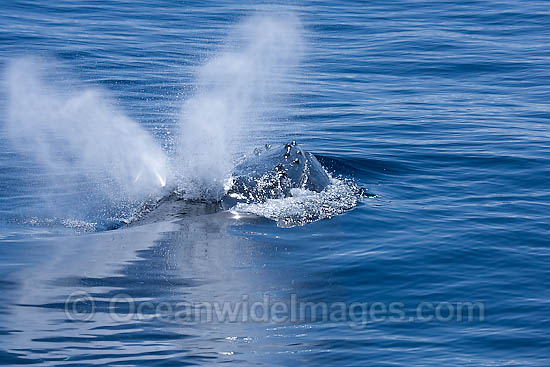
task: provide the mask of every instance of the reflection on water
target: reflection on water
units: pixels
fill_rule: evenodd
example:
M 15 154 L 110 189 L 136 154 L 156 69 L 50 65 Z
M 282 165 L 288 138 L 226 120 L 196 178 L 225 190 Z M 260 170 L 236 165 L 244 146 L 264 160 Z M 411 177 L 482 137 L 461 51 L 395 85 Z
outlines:
M 229 233 L 228 227 L 236 222 L 225 213 L 216 213 L 208 215 L 187 217 L 174 222 L 161 222 L 96 234 L 5 244 L 0 249 L 2 257 L 24 258 L 19 253 L 25 252 L 26 263 L 3 265 L 1 330 L 3 348 L 15 362 L 34 361 L 72 361 L 77 356 L 79 362 L 110 362 L 165 358 L 197 361 L 215 359 L 237 359 L 242 350 L 247 350 L 247 362 L 252 362 L 255 354 L 250 352 L 261 339 L 261 348 L 268 351 L 270 347 L 265 340 L 273 330 L 267 323 L 183 322 L 167 317 L 154 317 L 154 309 L 146 309 L 147 317 L 121 321 L 113 316 L 113 311 L 122 318 L 129 310 L 128 303 L 120 302 L 110 304 L 112 297 L 122 294 L 132 297 L 137 304 L 148 302 L 156 306 L 163 303 L 165 310 L 182 302 L 225 302 L 240 301 L 245 294 L 252 300 L 262 298 L 262 293 L 285 281 L 285 275 L 279 275 L 277 279 L 266 279 L 268 272 L 263 271 L 265 256 L 275 257 L 278 249 L 251 239 Z M 86 294 L 93 299 L 93 315 L 88 316 L 92 309 L 91 300 L 66 305 L 67 298 L 76 294 Z

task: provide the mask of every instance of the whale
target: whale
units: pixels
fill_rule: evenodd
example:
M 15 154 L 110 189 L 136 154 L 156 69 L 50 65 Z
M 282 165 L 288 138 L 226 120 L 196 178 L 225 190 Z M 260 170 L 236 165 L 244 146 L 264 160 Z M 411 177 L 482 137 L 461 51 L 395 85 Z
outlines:
M 300 189 L 321 192 L 331 184 L 331 178 L 315 156 L 304 149 L 294 141 L 286 144 L 276 145 L 265 144 L 246 155 L 235 165 L 233 173 L 226 186 L 225 194 L 218 200 L 195 199 L 191 200 L 185 198 L 185 193 L 175 189 L 157 201 L 144 203 L 137 216 L 129 224 L 143 224 L 187 216 L 205 215 L 229 210 L 239 204 L 259 204 L 271 199 L 279 199 L 292 196 L 293 189 Z
M 245 157 L 243 161 L 236 165 L 229 189 L 221 200 L 221 204 L 224 209 L 229 209 L 239 203 L 262 203 L 269 199 L 278 199 L 291 196 L 292 190 L 297 188 L 320 192 L 326 188 L 331 182 L 327 173 L 314 155 L 306 151 L 294 141 L 283 146 L 273 147 L 267 143 L 263 148 L 256 148 L 252 155 Z

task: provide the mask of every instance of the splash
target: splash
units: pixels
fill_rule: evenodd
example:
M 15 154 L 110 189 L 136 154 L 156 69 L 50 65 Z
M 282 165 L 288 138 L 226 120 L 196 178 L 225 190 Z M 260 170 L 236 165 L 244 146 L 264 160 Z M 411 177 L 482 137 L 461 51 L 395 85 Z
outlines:
M 16 59 L 7 67 L 6 74 L 7 105 L 6 134 L 15 149 L 34 158 L 53 186 L 66 187 L 73 191 L 80 188 L 108 198 L 112 203 L 126 199 L 138 200 L 166 186 L 169 174 L 166 156 L 155 141 L 139 124 L 118 111 L 100 90 L 87 88 L 71 95 L 63 91 L 69 87 L 52 79 L 59 79 L 59 68 L 50 62 L 29 58 Z
M 85 202 L 102 202 L 103 213 L 95 213 L 104 218 L 120 214 L 104 208 L 125 206 L 128 202 L 141 203 L 175 189 L 186 199 L 203 199 L 218 201 L 224 194 L 224 184 L 229 180 L 237 158 L 251 147 L 276 140 L 273 135 L 274 125 L 265 122 L 272 118 L 282 101 L 281 97 L 291 87 L 292 73 L 298 65 L 303 51 L 302 29 L 298 18 L 291 14 L 253 15 L 232 29 L 222 47 L 203 65 L 196 70 L 196 93 L 185 101 L 182 108 L 174 156 L 169 157 L 145 129 L 114 106 L 104 91 L 66 82 L 72 80 L 57 64 L 49 60 L 30 58 L 18 58 L 7 65 L 5 74 L 6 108 L 5 130 L 10 144 L 19 152 L 34 158 L 42 175 L 47 178 L 49 192 L 45 194 L 53 203 L 56 212 L 44 214 L 63 219 L 68 209 L 83 213 L 78 219 L 90 219 Z M 60 203 L 57 198 L 66 195 L 64 202 Z M 38 193 L 48 191 L 38 187 Z
M 273 111 L 278 97 L 288 86 L 288 74 L 298 64 L 303 48 L 300 23 L 295 16 L 288 14 L 273 16 L 258 15 L 248 19 L 237 27 L 230 34 L 223 49 L 197 71 L 197 93 L 185 103 L 182 110 L 178 159 L 179 184 L 188 198 L 204 198 L 219 200 L 224 194 L 224 181 L 229 177 L 234 166 L 235 157 L 251 146 L 259 145 L 258 138 L 261 132 L 269 129 L 262 125 L 261 121 Z
M 291 190 L 292 196 L 276 199 L 269 199 L 262 203 L 255 203 L 249 204 L 239 203 L 231 210 L 235 215 L 244 214 L 251 214 L 270 219 L 276 222 L 279 227 L 287 228 L 304 225 L 316 221 L 333 217 L 353 208 L 357 205 L 358 200 L 363 196 L 362 189 L 349 179 L 342 179 L 332 178 L 330 185 L 320 192 L 296 188 Z

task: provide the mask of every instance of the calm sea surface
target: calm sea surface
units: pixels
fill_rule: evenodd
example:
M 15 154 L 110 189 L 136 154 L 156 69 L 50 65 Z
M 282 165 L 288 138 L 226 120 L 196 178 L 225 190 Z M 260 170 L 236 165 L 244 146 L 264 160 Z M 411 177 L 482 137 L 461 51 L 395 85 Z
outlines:
M 548 1 L 312 1 L 282 4 L 302 21 L 306 53 L 283 105 L 276 107 L 280 118 L 272 132 L 274 140 L 297 140 L 337 175 L 349 176 L 378 197 L 361 199 L 356 208 L 336 217 L 293 228 L 280 228 L 273 221 L 188 217 L 177 223 L 163 222 L 111 231 L 90 231 L 78 221 L 47 217 L 33 210 L 44 205 L 37 189 L 40 177 L 36 162 L 15 152 L 0 129 L 0 364 L 160 366 L 230 363 L 237 365 L 434 366 L 549 366 L 550 360 L 550 10 Z M 256 11 L 275 14 L 280 7 L 256 2 L 204 1 L 7 1 L 0 8 L 0 65 L 3 71 L 14 57 L 32 55 L 54 59 L 85 85 L 105 89 L 119 109 L 151 131 L 162 144 L 162 135 L 176 123 L 182 102 L 193 92 L 195 69 L 219 49 L 233 26 Z M 256 317 L 207 320 L 208 306 L 240 305 L 249 312 L 258 301 Z M 291 318 L 292 307 L 309 303 L 317 308 Z M 0 126 L 5 120 L 5 92 L 0 92 Z

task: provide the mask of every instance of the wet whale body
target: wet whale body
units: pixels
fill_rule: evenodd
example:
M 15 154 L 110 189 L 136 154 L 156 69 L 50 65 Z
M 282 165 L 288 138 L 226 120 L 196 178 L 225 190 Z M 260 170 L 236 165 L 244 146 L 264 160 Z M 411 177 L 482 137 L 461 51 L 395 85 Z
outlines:
M 271 199 L 280 199 L 292 196 L 293 189 L 302 189 L 317 192 L 322 192 L 331 184 L 331 180 L 327 173 L 314 155 L 304 150 L 294 141 L 287 144 L 273 147 L 268 144 L 261 148 L 256 148 L 252 154 L 244 157 L 242 161 L 236 165 L 233 175 L 229 182 L 227 191 L 220 201 L 204 200 L 185 200 L 185 194 L 175 190 L 156 202 L 145 204 L 139 214 L 132 222 L 141 224 L 185 216 L 210 214 L 220 211 L 228 210 L 239 204 L 259 204 Z
M 291 190 L 297 188 L 320 192 L 326 188 L 331 182 L 329 176 L 314 155 L 304 150 L 294 142 L 274 148 L 266 144 L 264 148 L 257 148 L 251 156 L 246 158 L 235 167 L 235 171 L 230 188 L 221 201 L 222 207 L 227 210 L 239 203 L 260 203 L 270 199 L 277 199 L 292 196 Z

